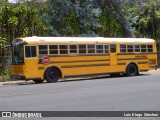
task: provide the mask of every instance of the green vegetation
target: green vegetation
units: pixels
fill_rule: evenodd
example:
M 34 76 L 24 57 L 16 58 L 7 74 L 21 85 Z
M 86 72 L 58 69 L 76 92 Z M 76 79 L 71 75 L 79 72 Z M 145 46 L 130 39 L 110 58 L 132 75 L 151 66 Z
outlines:
M 143 37 L 152 38 L 156 40 L 157 42 L 158 54 L 160 57 L 160 0 L 141 0 L 137 1 L 129 0 L 122 0 L 125 4 L 123 8 L 123 12 L 125 13 L 125 17 L 128 18 L 128 22 L 129 21 L 131 26 L 133 29 L 133 34 L 137 37 Z
M 21 0 L 17 3 L 9 3 L 4 0 L 0 0 L 0 38 L 6 38 L 8 44 L 10 44 L 14 38 L 18 37 L 33 36 L 92 36 L 115 37 L 144 37 L 142 36 L 153 38 L 158 40 L 160 36 L 159 37 L 160 29 L 159 31 L 160 24 L 159 26 L 160 18 L 160 0 L 142 0 L 138 1 L 128 0 L 29 0 L 31 1 L 25 0 Z
M 11 44 L 12 40 L 17 37 L 34 36 L 91 36 L 114 37 L 147 37 L 155 39 L 157 42 L 158 50 L 160 47 L 160 0 L 20 0 L 13 3 L 5 2 L 8 0 L 0 0 L 0 53 L 1 49 L 4 45 Z M 3 60 L 0 58 L 0 62 Z

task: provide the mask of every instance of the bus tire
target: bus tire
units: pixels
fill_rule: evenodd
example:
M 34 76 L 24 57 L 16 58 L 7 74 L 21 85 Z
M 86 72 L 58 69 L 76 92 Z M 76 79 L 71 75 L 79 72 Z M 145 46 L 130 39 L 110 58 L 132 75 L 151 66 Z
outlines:
M 33 80 L 36 84 L 41 83 L 43 83 L 44 80 Z
M 138 69 L 136 65 L 134 64 L 129 64 L 127 67 L 126 71 L 126 75 L 129 76 L 137 76 L 138 74 Z
M 46 81 L 49 83 L 57 82 L 57 81 L 59 77 L 59 73 L 57 69 L 52 67 L 50 68 L 48 68 L 45 74 Z

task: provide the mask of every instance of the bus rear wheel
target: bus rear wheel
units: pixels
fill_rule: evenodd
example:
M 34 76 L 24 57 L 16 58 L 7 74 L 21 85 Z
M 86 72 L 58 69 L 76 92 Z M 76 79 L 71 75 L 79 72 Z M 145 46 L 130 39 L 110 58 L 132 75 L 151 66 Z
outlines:
M 53 68 L 49 68 L 46 72 L 45 77 L 46 77 L 46 81 L 49 83 L 57 82 L 57 81 L 59 77 L 59 73 L 57 69 Z
M 129 76 L 137 76 L 138 74 L 138 70 L 136 65 L 134 64 L 130 64 L 127 66 L 126 75 Z

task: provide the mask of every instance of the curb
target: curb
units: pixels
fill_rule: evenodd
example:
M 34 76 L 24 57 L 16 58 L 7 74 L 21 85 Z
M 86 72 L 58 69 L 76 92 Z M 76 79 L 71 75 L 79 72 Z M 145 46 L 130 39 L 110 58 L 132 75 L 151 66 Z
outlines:
M 4 82 L 0 82 L 0 86 L 9 85 L 25 85 L 30 84 L 35 82 L 31 81 L 26 81 L 22 80 L 24 81 L 12 81 Z

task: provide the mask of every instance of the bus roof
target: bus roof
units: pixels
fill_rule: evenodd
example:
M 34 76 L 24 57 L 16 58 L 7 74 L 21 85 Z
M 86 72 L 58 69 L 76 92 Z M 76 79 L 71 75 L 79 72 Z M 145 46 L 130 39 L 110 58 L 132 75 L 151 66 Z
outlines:
M 24 42 L 31 43 L 35 42 L 39 43 L 43 42 L 41 43 L 48 42 L 54 42 L 52 41 L 57 42 L 118 42 L 131 43 L 135 42 L 136 43 L 150 43 L 155 42 L 155 40 L 147 38 L 112 38 L 96 37 L 27 37 L 23 38 L 17 38 L 23 40 Z

